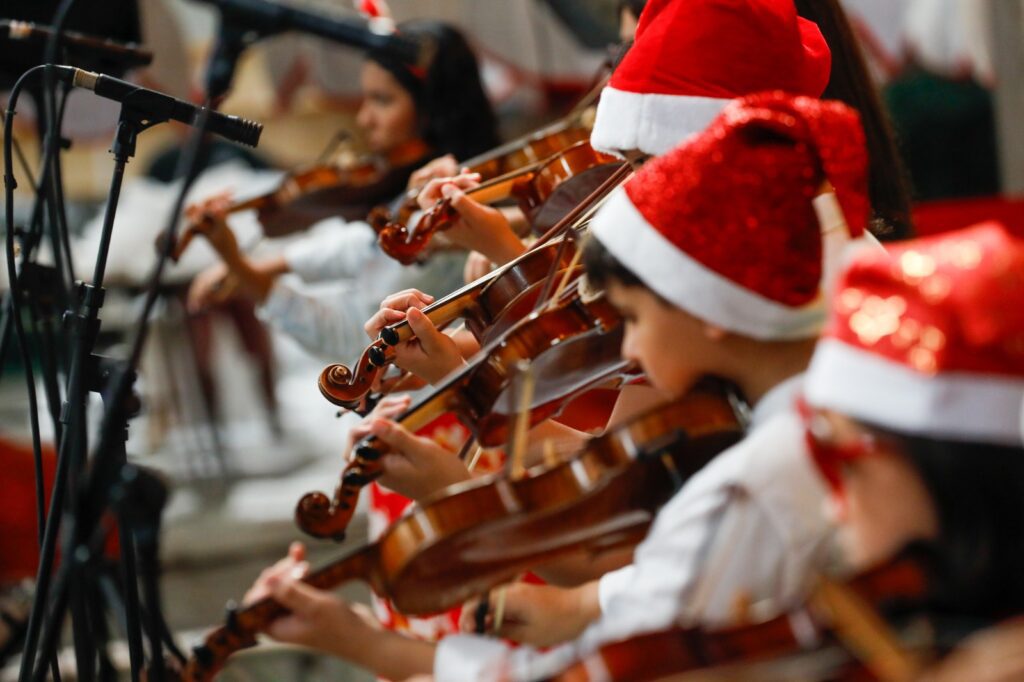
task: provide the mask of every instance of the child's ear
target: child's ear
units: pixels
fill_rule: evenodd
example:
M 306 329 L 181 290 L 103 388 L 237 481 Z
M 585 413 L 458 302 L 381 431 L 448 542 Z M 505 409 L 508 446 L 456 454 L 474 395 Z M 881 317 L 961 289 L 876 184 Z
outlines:
M 710 323 L 705 322 L 703 325 L 703 330 L 705 337 L 713 341 L 719 342 L 725 339 L 729 333 L 726 329 Z

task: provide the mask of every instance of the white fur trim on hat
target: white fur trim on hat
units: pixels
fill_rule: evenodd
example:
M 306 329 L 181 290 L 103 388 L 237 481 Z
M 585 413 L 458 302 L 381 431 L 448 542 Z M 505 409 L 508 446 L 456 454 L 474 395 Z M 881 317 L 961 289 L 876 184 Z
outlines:
M 1024 442 L 1024 380 L 962 372 L 953 372 L 925 375 L 897 362 L 853 347 L 839 340 L 830 338 L 819 342 L 805 380 L 806 402 L 815 407 L 834 410 L 850 417 L 899 432 L 942 439 L 1021 446 Z
M 668 152 L 691 135 L 701 131 L 709 125 L 731 100 L 727 98 L 658 94 L 644 94 L 621 90 L 608 86 L 603 89 L 598 105 L 593 129 L 591 133 L 591 144 L 595 149 L 608 153 L 637 149 L 649 155 L 660 155 Z
M 651 226 L 631 202 L 624 189 L 619 188 L 591 221 L 591 232 L 614 257 L 635 274 L 651 289 L 672 303 L 701 319 L 730 331 L 763 340 L 803 339 L 818 336 L 825 318 L 825 308 L 822 295 L 800 308 L 793 308 L 766 298 L 733 282 L 690 257 Z

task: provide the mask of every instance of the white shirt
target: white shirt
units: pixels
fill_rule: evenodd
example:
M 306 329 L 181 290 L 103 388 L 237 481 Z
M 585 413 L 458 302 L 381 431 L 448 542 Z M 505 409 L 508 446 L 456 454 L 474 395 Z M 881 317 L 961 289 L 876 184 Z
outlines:
M 600 582 L 601 617 L 587 628 L 578 639 L 543 652 L 531 647 L 512 648 L 498 640 L 462 634 L 440 641 L 433 669 L 437 682 L 480 680 L 531 680 L 551 676 L 606 643 L 680 624 L 718 624 L 731 620 L 734 602 L 741 594 L 757 603 L 772 599 L 777 610 L 803 598 L 815 568 L 823 565 L 830 550 L 832 530 L 823 511 L 827 492 L 805 448 L 802 423 L 793 406 L 801 379 L 797 376 L 773 388 L 755 407 L 748 437 L 721 454 L 694 477 L 660 510 L 646 539 L 635 549 L 634 564 L 604 576 Z
M 347 362 L 357 358 L 369 341 L 363 330 L 364 322 L 378 310 L 380 302 L 389 295 L 410 287 L 440 297 L 462 285 L 462 264 L 464 253 L 436 253 L 423 265 L 403 266 L 382 252 L 377 246 L 376 234 L 366 222 L 346 222 L 339 218 L 332 218 L 318 223 L 300 240 L 289 245 L 282 254 L 290 269 L 297 277 L 282 277 L 275 284 L 260 311 L 261 318 L 294 338 L 309 351 L 336 360 Z M 332 285 L 318 288 L 305 287 L 301 284 L 328 282 Z

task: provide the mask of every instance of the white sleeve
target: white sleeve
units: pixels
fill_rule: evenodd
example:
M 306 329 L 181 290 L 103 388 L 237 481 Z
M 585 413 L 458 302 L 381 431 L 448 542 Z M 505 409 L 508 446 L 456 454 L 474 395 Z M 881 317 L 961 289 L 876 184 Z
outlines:
M 435 661 L 436 682 L 455 682 L 461 680 L 530 680 L 545 677 L 561 670 L 603 644 L 643 632 L 666 628 L 675 622 L 685 598 L 695 583 L 706 554 L 727 509 L 728 497 L 713 487 L 687 495 L 688 485 L 660 513 L 648 537 L 638 546 L 633 566 L 621 576 L 631 575 L 630 583 L 618 584 L 615 592 L 602 607 L 602 616 L 575 641 L 545 652 L 529 647 L 512 648 L 495 641 L 467 635 L 447 638 L 440 643 Z
M 569 643 L 544 651 L 528 646 L 514 647 L 501 640 L 475 635 L 456 635 L 441 639 L 436 649 L 434 665 L 434 682 L 475 682 L 490 681 L 511 682 L 516 681 L 529 682 L 554 676 L 572 664 L 579 656 L 575 643 Z
M 377 248 L 376 235 L 366 222 L 346 222 L 337 217 L 319 222 L 303 237 L 284 248 L 283 256 L 291 271 L 307 283 L 339 279 L 352 279 L 358 277 L 366 263 Z
M 660 511 L 646 539 L 637 546 L 631 568 L 611 574 L 601 603 L 602 615 L 575 641 L 544 653 L 529 647 L 510 648 L 478 637 L 462 636 L 442 640 L 435 663 L 435 676 L 441 680 L 528 680 L 546 677 L 608 643 L 678 625 L 706 624 L 717 625 L 735 620 L 734 607 L 740 595 L 756 604 L 771 601 L 782 608 L 803 597 L 810 568 L 818 561 L 828 525 L 815 520 L 794 533 L 793 520 L 820 513 L 821 493 L 803 477 L 809 468 L 786 421 L 773 428 L 756 433 L 722 454 L 689 481 Z M 746 487 L 752 462 L 759 462 L 768 480 L 755 479 L 756 489 Z M 807 495 L 794 494 L 793 486 L 811 489 Z M 793 450 L 780 457 L 775 452 Z
M 604 574 L 600 579 L 598 585 L 598 598 L 601 614 L 607 611 L 609 602 L 619 595 L 629 590 L 631 585 L 635 578 L 635 568 L 633 563 L 617 570 Z
M 258 316 L 276 329 L 292 337 L 308 351 L 329 359 L 347 361 L 359 354 L 368 341 L 361 327 L 370 314 L 368 307 L 359 305 L 361 298 L 342 286 L 335 287 L 318 295 L 294 286 L 294 278 L 282 277 L 276 281 L 265 303 L 258 308 Z

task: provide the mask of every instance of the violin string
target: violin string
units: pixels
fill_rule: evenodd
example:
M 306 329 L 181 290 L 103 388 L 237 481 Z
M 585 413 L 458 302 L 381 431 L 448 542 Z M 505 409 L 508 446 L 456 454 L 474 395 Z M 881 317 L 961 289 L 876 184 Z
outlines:
M 568 267 L 566 268 L 554 293 L 550 298 L 548 302 L 548 310 L 554 309 L 576 271 L 578 265 L 582 256 L 582 249 L 577 247 Z

